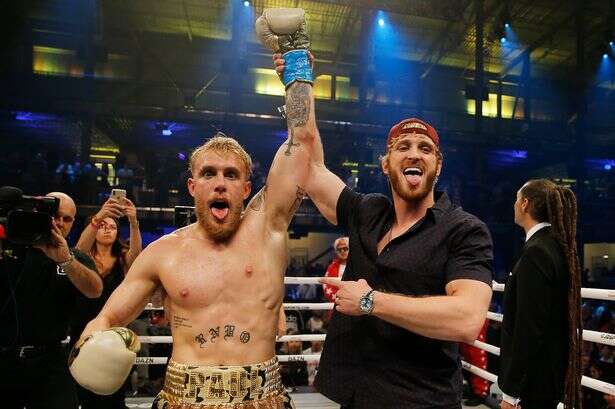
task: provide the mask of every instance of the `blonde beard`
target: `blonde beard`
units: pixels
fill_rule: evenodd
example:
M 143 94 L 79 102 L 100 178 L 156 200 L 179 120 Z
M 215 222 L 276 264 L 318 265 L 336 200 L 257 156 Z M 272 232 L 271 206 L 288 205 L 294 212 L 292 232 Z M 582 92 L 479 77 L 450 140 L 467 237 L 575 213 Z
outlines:
M 436 171 L 434 168 L 434 171 L 430 173 L 425 173 L 424 176 L 426 179 L 426 183 L 424 187 L 417 189 L 413 189 L 408 192 L 404 187 L 405 181 L 400 180 L 399 175 L 395 172 L 390 172 L 390 177 L 391 189 L 397 193 L 401 198 L 407 201 L 420 201 L 427 197 L 434 188 L 436 177 Z
M 223 222 L 218 222 L 212 215 L 209 207 L 207 204 L 195 199 L 195 207 L 198 224 L 203 227 L 206 232 L 215 242 L 220 243 L 227 242 L 234 234 L 238 230 L 241 220 L 242 206 L 237 206 L 229 207 L 229 211 L 228 214 Z

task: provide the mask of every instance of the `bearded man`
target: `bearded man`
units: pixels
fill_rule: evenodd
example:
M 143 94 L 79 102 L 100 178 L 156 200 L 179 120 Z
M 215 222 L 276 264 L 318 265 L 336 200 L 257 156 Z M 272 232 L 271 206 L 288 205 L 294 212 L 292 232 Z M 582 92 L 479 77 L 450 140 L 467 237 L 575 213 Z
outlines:
M 243 204 L 250 194 L 251 158 L 235 139 L 218 135 L 195 150 L 191 156 L 188 189 L 195 202 L 197 222 L 165 236 L 148 246 L 134 262 L 121 285 L 116 289 L 99 315 L 87 325 L 72 355 L 71 372 L 81 385 L 100 394 L 108 394 L 121 385 L 131 368 L 138 341 L 133 333 L 123 327 L 139 315 L 152 292 L 160 285 L 166 292 L 164 306 L 172 329 L 173 351 L 167 369 L 164 388 L 154 401 L 153 409 L 193 408 L 284 409 L 294 407 L 282 385 L 275 350 L 275 340 L 284 291 L 283 278 L 287 263 L 287 228 L 304 195 L 303 185 L 307 175 L 309 157 L 307 141 L 314 138 L 309 132 L 315 130 L 311 70 L 308 59 L 304 11 L 299 9 L 265 10 L 257 22 L 257 32 L 268 39 L 271 45 L 284 44 L 283 50 L 293 54 L 297 66 L 292 75 L 284 78 L 286 89 L 286 110 L 289 138 L 277 151 L 269 172 L 266 185 L 250 202 L 244 211 Z
M 306 141 L 311 157 L 305 191 L 328 221 L 348 231 L 350 252 L 342 281 L 324 277 L 321 283 L 339 287 L 335 299 L 336 307 L 330 322 L 315 384 L 318 391 L 347 408 L 366 409 L 432 408 L 461 409 L 462 376 L 457 342 L 473 343 L 479 333 L 486 318 L 492 292 L 492 241 L 485 223 L 451 203 L 446 193 L 434 191 L 443 162 L 438 133 L 430 124 L 415 118 L 408 118 L 393 126 L 388 133 L 385 155 L 381 158 L 381 168 L 391 183 L 392 200 L 383 195 L 357 193 L 346 187 L 342 180 L 325 167 L 322 143 L 316 130 L 309 132 L 314 138 Z M 278 73 L 285 73 L 285 57 L 275 53 L 273 57 Z
M 313 161 L 306 191 L 328 220 L 347 230 L 349 234 L 350 252 L 342 282 L 323 277 L 322 282 L 339 288 L 335 298 L 336 310 L 330 324 L 316 380 L 317 389 L 346 408 L 426 408 L 461 409 L 462 377 L 457 342 L 473 343 L 484 322 L 491 298 L 492 264 L 492 242 L 487 228 L 481 221 L 451 203 L 446 193 L 434 189 L 443 161 L 437 132 L 430 124 L 412 117 L 391 127 L 387 140 L 387 150 L 381 161 L 382 169 L 391 182 L 392 200 L 379 194 L 360 194 L 352 191 L 321 164 Z

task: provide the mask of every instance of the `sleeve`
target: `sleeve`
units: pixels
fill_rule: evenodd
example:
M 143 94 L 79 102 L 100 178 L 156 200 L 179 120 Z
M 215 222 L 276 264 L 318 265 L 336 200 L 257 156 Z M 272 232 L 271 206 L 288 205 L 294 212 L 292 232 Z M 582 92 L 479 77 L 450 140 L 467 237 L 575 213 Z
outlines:
M 493 246 L 491 236 L 486 225 L 477 219 L 469 219 L 460 224 L 460 229 L 454 236 L 450 245 L 450 256 L 445 266 L 446 284 L 457 279 L 471 279 L 483 282 L 491 286 L 493 278 Z
M 347 187 L 345 187 L 339 197 L 338 200 L 336 209 L 338 226 L 344 230 L 348 230 L 348 227 L 355 222 L 358 212 L 359 205 L 363 196 L 364 195 L 358 193 Z
M 515 269 L 516 281 L 516 295 L 517 302 L 514 320 L 515 324 L 509 350 L 509 356 L 502 356 L 502 360 L 506 360 L 508 364 L 504 366 L 499 381 L 500 386 L 503 392 L 514 397 L 519 397 L 527 382 L 527 372 L 538 351 L 542 350 L 545 342 L 545 328 L 549 318 L 551 299 L 551 286 L 549 278 L 548 263 L 549 255 L 538 247 L 527 247 Z
M 90 256 L 81 251 L 76 248 L 72 248 L 73 253 L 76 260 L 78 261 L 86 267 L 98 273 L 95 262 L 94 261 Z

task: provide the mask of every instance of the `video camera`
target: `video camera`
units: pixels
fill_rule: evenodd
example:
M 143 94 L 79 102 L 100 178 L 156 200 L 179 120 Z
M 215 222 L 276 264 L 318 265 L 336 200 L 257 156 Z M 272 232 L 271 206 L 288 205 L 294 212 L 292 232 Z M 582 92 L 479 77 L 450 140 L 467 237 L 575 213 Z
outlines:
M 59 208 L 59 199 L 54 197 L 44 196 L 25 196 L 20 189 L 9 186 L 0 187 L 0 241 L 5 239 L 14 244 L 21 245 L 43 244 L 51 241 L 52 220 Z

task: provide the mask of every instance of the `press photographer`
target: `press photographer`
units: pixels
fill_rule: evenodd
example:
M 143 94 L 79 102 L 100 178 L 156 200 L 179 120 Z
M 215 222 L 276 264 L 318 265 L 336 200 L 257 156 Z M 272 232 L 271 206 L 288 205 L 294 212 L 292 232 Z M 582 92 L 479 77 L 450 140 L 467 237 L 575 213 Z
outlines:
M 67 347 L 61 343 L 67 337 L 69 320 L 77 295 L 81 294 L 91 298 L 99 297 L 102 290 L 102 283 L 92 259 L 78 250 L 69 248 L 66 239 L 75 221 L 76 205 L 68 195 L 58 192 L 49 193 L 45 198 L 30 198 L 22 195 L 18 188 L 0 188 L 1 245 L 0 262 L 0 392 L 3 402 L 2 406 L 9 408 L 77 408 L 74 385 L 67 366 Z

